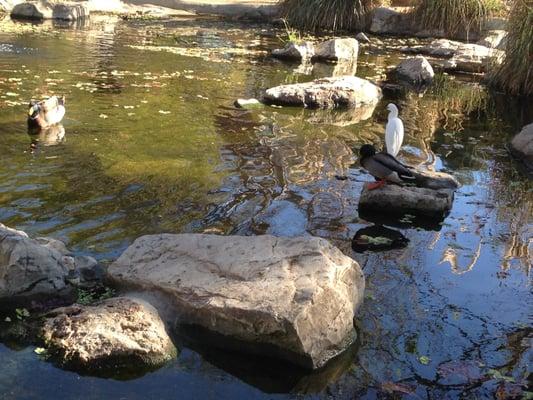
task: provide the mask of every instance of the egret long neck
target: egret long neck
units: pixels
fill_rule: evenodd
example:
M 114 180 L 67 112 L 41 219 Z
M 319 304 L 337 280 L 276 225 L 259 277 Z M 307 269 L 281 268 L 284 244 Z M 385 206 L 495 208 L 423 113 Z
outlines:
M 394 109 L 390 110 L 388 117 L 388 120 L 390 120 L 394 118 L 397 118 L 398 116 L 398 110 Z

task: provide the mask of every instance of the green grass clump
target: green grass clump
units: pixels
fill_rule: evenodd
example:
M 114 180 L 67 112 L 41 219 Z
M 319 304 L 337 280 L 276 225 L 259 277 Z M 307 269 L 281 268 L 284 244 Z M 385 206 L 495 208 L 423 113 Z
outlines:
M 506 53 L 501 64 L 495 67 L 494 71 L 490 74 L 490 80 L 493 85 L 502 89 L 511 94 L 529 96 L 533 95 L 533 6 L 530 1 L 524 0 L 515 0 L 511 13 L 508 25 L 508 35 L 506 39 Z
M 342 30 L 349 30 L 364 29 L 367 19 L 368 13 L 374 8 L 382 4 L 383 0 L 281 0 L 281 11 L 283 16 L 288 20 L 290 24 L 302 30 L 315 31 L 322 29 L 335 31 Z
M 416 11 L 421 23 L 425 28 L 442 30 L 447 34 L 452 36 L 462 32 L 479 32 L 488 16 L 491 8 L 495 7 L 495 0 L 420 0 Z

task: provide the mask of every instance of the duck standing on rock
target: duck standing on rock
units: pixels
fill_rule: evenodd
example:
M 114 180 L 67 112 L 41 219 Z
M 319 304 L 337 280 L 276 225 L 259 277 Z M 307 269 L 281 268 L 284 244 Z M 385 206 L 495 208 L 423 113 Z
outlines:
M 387 152 L 394 157 L 396 157 L 402 145 L 404 136 L 404 128 L 402 120 L 398 117 L 399 113 L 396 105 L 392 103 L 387 105 L 387 110 L 389 110 L 388 122 L 387 122 L 385 134 L 385 139 Z
M 39 102 L 32 100 L 29 105 L 28 118 L 28 127 L 31 129 L 43 129 L 59 123 L 63 118 L 65 114 L 65 97 L 52 96 L 47 99 Z
M 375 147 L 369 144 L 364 144 L 360 150 L 360 160 L 361 166 L 367 170 L 370 174 L 376 178 L 377 182 L 367 185 L 368 190 L 373 190 L 383 186 L 387 181 L 398 184 L 409 183 L 409 182 L 414 183 L 416 180 L 416 176 L 410 168 L 403 164 L 390 154 L 383 152 L 377 153 Z

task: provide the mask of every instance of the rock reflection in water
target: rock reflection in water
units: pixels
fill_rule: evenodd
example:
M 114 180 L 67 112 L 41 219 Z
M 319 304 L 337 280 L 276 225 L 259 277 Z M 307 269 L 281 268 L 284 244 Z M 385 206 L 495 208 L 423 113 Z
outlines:
M 409 244 L 409 240 L 401 232 L 379 225 L 372 226 L 366 227 L 357 231 L 352 241 L 352 249 L 356 252 L 362 253 L 368 250 L 371 251 L 380 251 L 401 248 L 405 247 Z
M 292 364 L 272 358 L 257 355 L 253 353 L 258 349 L 248 350 L 249 345 L 209 331 L 204 328 L 196 326 L 181 326 L 179 333 L 189 347 L 200 354 L 206 361 L 266 393 L 279 393 L 312 394 L 321 392 L 330 384 L 339 379 L 350 367 L 355 361 L 359 342 L 354 342 L 342 353 L 328 362 L 324 367 L 316 370 L 308 370 Z
M 328 63 L 324 62 L 315 62 L 312 66 L 312 73 L 315 78 L 327 77 L 350 76 L 355 76 L 357 71 L 357 62 L 348 60 L 340 60 L 342 61 Z

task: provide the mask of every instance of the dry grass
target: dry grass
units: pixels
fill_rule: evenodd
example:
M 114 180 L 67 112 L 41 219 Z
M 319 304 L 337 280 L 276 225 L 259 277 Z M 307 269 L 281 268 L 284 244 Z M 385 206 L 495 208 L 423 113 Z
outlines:
M 529 0 L 515 0 L 509 21 L 506 49 L 506 54 L 501 64 L 496 67 L 490 78 L 493 85 L 501 88 L 511 94 L 529 96 L 533 95 L 533 6 Z
M 371 10 L 377 6 L 383 4 L 383 0 L 281 0 L 281 10 L 283 17 L 287 19 L 291 25 L 303 30 L 313 31 L 315 32 L 321 29 L 336 31 L 341 30 L 361 30 L 365 27 L 368 15 Z

